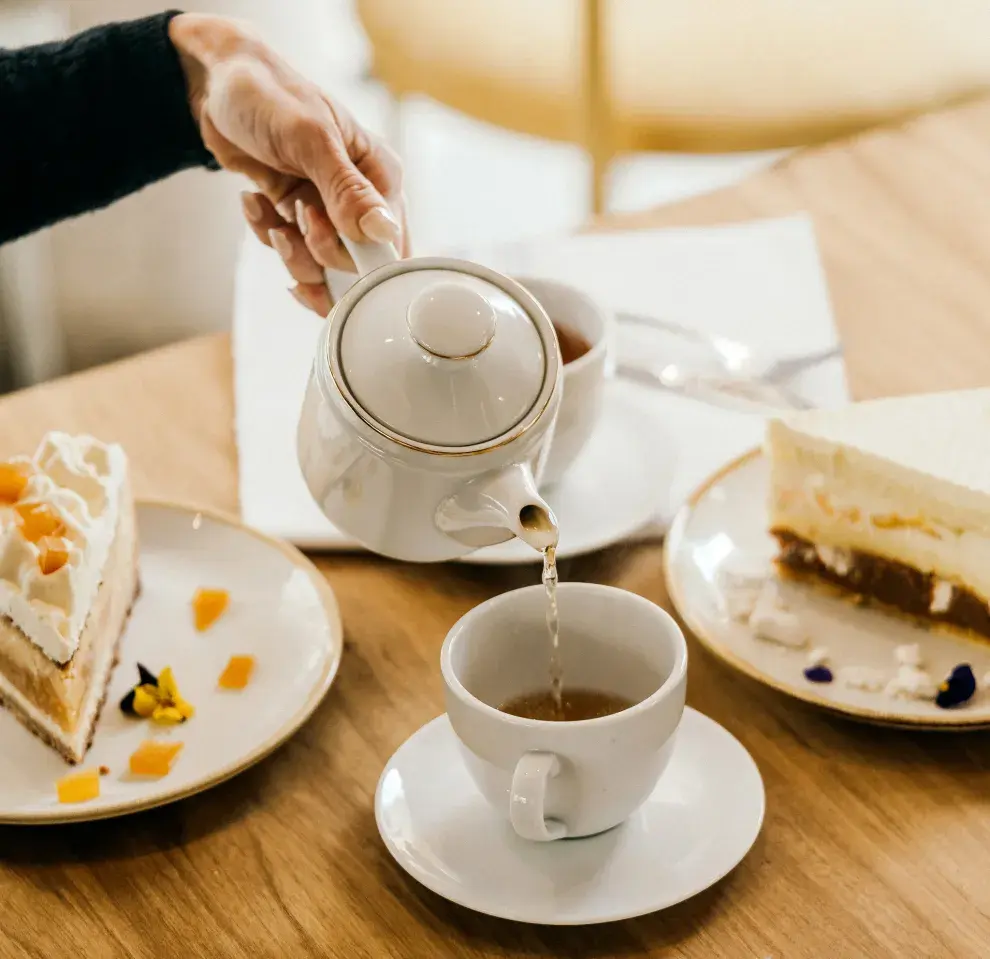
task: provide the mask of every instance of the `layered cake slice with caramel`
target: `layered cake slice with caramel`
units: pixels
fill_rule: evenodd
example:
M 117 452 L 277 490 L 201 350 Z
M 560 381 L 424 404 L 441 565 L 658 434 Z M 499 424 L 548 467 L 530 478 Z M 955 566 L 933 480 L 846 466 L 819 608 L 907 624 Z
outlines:
M 72 763 L 81 761 L 89 746 L 106 694 L 119 642 L 138 588 L 136 520 L 125 454 L 119 446 L 102 443 L 90 437 L 48 433 L 32 458 L 26 457 L 0 464 L 0 701 L 29 729 Z
M 771 472 L 770 530 L 779 542 L 778 566 L 785 572 L 813 577 L 923 620 L 941 623 L 990 638 L 990 389 L 866 401 L 840 409 L 803 412 L 769 423 L 766 446 Z

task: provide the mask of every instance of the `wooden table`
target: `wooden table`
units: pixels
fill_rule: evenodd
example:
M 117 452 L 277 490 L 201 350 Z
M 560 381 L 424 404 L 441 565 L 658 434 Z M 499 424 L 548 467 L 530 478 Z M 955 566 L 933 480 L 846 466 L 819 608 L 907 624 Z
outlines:
M 339 597 L 348 632 L 339 679 L 310 723 L 273 757 L 234 780 L 194 799 L 126 819 L 72 827 L 0 829 L 0 955 L 108 956 L 570 956 L 654 955 L 714 959 L 984 958 L 990 954 L 990 734 L 912 734 L 853 725 L 804 708 L 726 670 L 692 642 L 688 701 L 730 729 L 754 755 L 766 782 L 768 815 L 761 838 L 739 868 L 712 890 L 662 914 L 594 929 L 537 928 L 489 919 L 448 903 L 409 880 L 390 859 L 376 832 L 371 804 L 377 777 L 389 754 L 414 730 L 442 710 L 437 654 L 447 629 L 464 611 L 493 594 L 532 581 L 533 571 L 400 565 L 373 558 L 334 556 L 319 561 Z M 793 156 L 778 167 L 728 191 L 621 221 L 645 225 L 713 222 L 807 209 L 814 218 L 858 396 L 990 383 L 990 106 L 989 102 L 922 119 L 908 127 Z M 29 449 L 45 429 L 87 430 L 123 443 L 132 455 L 138 492 L 193 501 L 232 511 L 237 509 L 229 344 L 225 337 L 194 341 L 12 396 L 0 402 L 0 455 Z M 624 547 L 562 565 L 563 579 L 611 582 L 665 603 L 658 547 Z

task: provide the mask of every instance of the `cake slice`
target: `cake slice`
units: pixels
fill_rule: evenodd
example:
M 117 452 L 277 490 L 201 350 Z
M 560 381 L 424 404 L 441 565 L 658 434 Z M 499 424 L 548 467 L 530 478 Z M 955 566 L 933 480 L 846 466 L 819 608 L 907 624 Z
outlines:
M 125 454 L 119 446 L 103 444 L 91 437 L 48 433 L 32 458 L 23 457 L 0 465 L 0 701 L 30 730 L 73 764 L 82 760 L 91 742 L 116 659 L 118 645 L 138 588 L 136 519 Z
M 770 530 L 779 542 L 778 566 L 782 571 L 818 579 L 926 621 L 937 622 L 990 639 L 990 388 L 871 401 L 832 410 L 811 410 L 769 422 L 765 447 L 771 465 Z

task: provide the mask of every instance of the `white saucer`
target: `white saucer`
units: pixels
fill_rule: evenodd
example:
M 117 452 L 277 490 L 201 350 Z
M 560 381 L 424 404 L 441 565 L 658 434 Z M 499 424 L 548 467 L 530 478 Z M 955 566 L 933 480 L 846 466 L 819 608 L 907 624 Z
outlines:
M 378 829 L 392 856 L 407 873 L 437 894 L 476 911 L 501 918 L 548 925 L 578 925 L 614 921 L 654 912 L 694 896 L 722 878 L 741 861 L 758 836 L 764 813 L 764 788 L 757 766 L 739 742 L 715 722 L 688 707 L 684 713 L 671 763 L 651 797 L 630 820 L 609 832 L 590 838 L 542 844 L 522 841 L 478 793 L 462 763 L 456 739 L 445 714 L 418 730 L 390 759 L 378 783 L 375 806 Z
M 661 534 L 666 517 L 662 515 L 670 501 L 677 445 L 665 429 L 656 393 L 640 385 L 616 379 L 607 382 L 601 418 L 588 444 L 561 482 L 546 491 L 546 499 L 556 515 L 561 531 L 558 560 L 593 552 L 635 535 Z M 522 541 L 516 539 L 471 553 L 460 561 L 475 564 L 518 564 L 539 562 L 541 557 Z
M 142 591 L 134 606 L 92 746 L 80 767 L 71 767 L 0 707 L 0 823 L 48 823 L 105 818 L 155 806 L 204 790 L 244 770 L 279 746 L 305 721 L 321 701 L 336 674 L 342 647 L 342 627 L 334 595 L 323 576 L 294 548 L 241 525 L 235 520 L 174 505 L 143 503 L 138 506 Z M 163 727 L 124 716 L 118 702 L 137 680 L 138 661 L 156 673 L 171 665 L 182 695 L 196 707 L 194 718 L 179 726 Z M 162 737 L 185 743 L 170 773 L 162 779 L 140 780 L 129 777 L 128 758 L 143 740 Z M 99 798 L 76 804 L 58 804 L 55 781 L 76 769 L 88 769 L 107 766 Z M 190 600 L 199 587 L 222 587 L 230 592 L 230 608 L 206 633 L 194 630 Z M 254 655 L 257 663 L 249 685 L 242 691 L 218 691 L 216 682 L 230 655 Z
M 713 654 L 744 674 L 797 699 L 854 718 L 881 724 L 939 729 L 960 729 L 990 726 L 990 689 L 980 689 L 990 669 L 990 644 L 920 626 L 895 615 L 861 607 L 801 583 L 779 582 L 779 589 L 788 607 L 800 617 L 811 637 L 810 645 L 827 647 L 834 681 L 823 685 L 806 680 L 807 650 L 788 649 L 757 638 L 747 624 L 733 621 L 725 611 L 723 570 L 770 569 L 777 545 L 767 532 L 768 462 L 763 455 L 755 451 L 717 472 L 690 498 L 672 524 L 665 543 L 666 582 L 671 598 L 686 625 Z M 942 680 L 957 664 L 971 663 L 979 690 L 971 701 L 954 709 L 941 709 L 931 701 L 893 698 L 883 692 L 849 688 L 839 675 L 845 667 L 865 667 L 892 678 L 896 671 L 895 650 L 898 645 L 919 644 L 926 668 L 935 680 Z

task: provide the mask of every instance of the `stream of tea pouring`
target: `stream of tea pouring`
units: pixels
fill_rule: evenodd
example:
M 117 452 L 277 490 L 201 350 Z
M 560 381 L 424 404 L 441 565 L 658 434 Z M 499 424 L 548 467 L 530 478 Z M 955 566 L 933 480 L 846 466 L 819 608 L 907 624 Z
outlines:
M 546 592 L 547 600 L 546 622 L 550 644 L 550 687 L 555 709 L 560 713 L 563 708 L 563 665 L 560 653 L 559 614 L 557 599 L 558 574 L 556 564 L 556 550 L 559 539 L 559 531 L 553 517 L 540 507 L 524 507 L 520 514 L 520 537 L 543 554 L 542 582 Z M 552 544 L 547 543 L 547 535 L 552 534 Z

